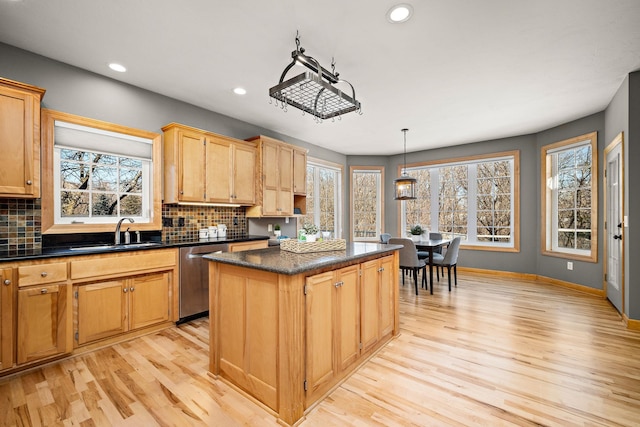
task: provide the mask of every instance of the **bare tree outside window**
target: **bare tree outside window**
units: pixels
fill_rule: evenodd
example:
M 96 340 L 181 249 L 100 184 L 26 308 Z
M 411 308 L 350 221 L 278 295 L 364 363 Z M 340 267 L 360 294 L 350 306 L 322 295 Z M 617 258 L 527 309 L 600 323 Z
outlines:
M 60 196 L 61 200 L 60 211 L 61 217 L 107 217 L 138 216 L 142 215 L 142 161 L 135 159 L 85 151 L 66 149 L 60 149 Z
M 341 170 L 336 167 L 331 167 L 313 163 L 313 161 L 309 161 L 307 167 L 307 183 L 306 212 L 302 223 L 312 223 L 318 225 L 321 231 L 329 231 L 333 237 L 339 237 L 339 218 L 341 209 L 339 205 L 340 201 Z
M 366 170 L 356 169 L 352 171 L 351 193 L 352 211 L 352 232 L 354 239 L 371 240 L 375 240 L 380 232 L 381 228 L 381 206 L 382 202 L 381 183 L 381 169 L 370 169 Z
M 424 229 L 429 229 L 431 225 L 431 186 L 429 169 L 422 168 L 418 169 L 407 169 L 407 174 L 417 180 L 416 191 L 416 200 L 405 200 L 406 232 L 409 233 L 409 229 L 414 225 L 421 225 Z
M 510 162 L 503 160 L 478 163 L 477 168 L 477 240 L 481 242 L 508 242 L 511 238 L 511 197 L 512 187 Z
M 462 240 L 466 240 L 467 236 L 468 212 L 468 177 L 466 165 L 439 167 L 439 210 L 438 231 L 446 238 L 462 237 Z

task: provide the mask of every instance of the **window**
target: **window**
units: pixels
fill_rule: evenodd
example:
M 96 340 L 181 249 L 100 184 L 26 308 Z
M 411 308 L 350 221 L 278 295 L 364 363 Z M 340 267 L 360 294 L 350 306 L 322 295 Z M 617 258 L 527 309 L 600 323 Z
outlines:
M 308 159 L 307 164 L 307 183 L 306 212 L 303 223 L 311 222 L 318 225 L 321 231 L 330 231 L 334 237 L 342 237 L 342 231 L 341 221 L 342 215 L 342 199 L 341 195 L 342 167 L 339 165 L 313 159 Z
M 466 247 L 505 251 L 519 251 L 519 233 L 517 225 L 519 222 L 517 192 L 519 185 L 519 151 L 508 152 L 446 161 L 431 162 L 421 165 L 414 165 L 407 169 L 407 173 L 418 180 L 417 199 L 401 202 L 401 229 L 408 231 L 412 226 L 418 224 L 431 231 L 438 231 L 446 238 L 461 237 Z
M 542 205 L 544 222 L 542 247 L 544 254 L 579 259 L 596 262 L 597 257 L 597 134 L 594 132 L 545 146 L 542 150 Z
M 382 230 L 383 219 L 382 214 L 383 199 L 382 195 L 383 167 L 351 167 L 351 232 L 353 241 L 377 241 Z
M 112 231 L 114 225 L 120 218 L 129 217 L 134 219 L 137 230 L 160 229 L 160 208 L 161 204 L 159 170 L 154 177 L 154 160 L 159 161 L 160 135 L 119 126 L 58 112 L 46 110 L 43 120 L 46 127 L 45 148 L 43 159 L 43 207 L 47 206 L 43 220 L 43 232 L 96 231 Z

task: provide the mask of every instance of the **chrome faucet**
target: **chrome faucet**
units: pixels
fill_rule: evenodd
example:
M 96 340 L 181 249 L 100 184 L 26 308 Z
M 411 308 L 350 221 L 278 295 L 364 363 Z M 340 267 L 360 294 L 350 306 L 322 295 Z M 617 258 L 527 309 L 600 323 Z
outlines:
M 121 245 L 120 232 L 121 225 L 123 221 L 127 220 L 131 223 L 134 223 L 134 220 L 131 218 L 123 218 L 118 221 L 115 231 L 115 237 L 114 241 L 115 245 Z

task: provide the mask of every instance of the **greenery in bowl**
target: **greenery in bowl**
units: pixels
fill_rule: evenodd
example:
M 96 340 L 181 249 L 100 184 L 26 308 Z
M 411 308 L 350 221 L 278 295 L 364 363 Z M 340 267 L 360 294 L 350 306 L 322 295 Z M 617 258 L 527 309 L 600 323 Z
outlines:
M 415 226 L 411 227 L 410 232 L 412 235 L 419 235 L 423 234 L 424 230 L 420 225 L 413 225 Z
M 319 229 L 319 227 L 314 224 L 310 223 L 305 223 L 302 228 L 307 235 L 313 235 L 318 233 Z
M 281 230 L 281 226 L 279 224 L 275 224 L 274 226 L 274 230 L 279 231 L 277 230 Z

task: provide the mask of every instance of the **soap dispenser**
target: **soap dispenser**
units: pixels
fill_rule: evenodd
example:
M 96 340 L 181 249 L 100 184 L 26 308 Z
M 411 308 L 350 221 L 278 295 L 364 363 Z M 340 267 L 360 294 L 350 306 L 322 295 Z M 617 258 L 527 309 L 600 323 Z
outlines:
M 130 234 L 129 229 L 130 228 L 127 228 L 124 234 L 124 243 L 126 244 L 130 244 L 131 242 Z

